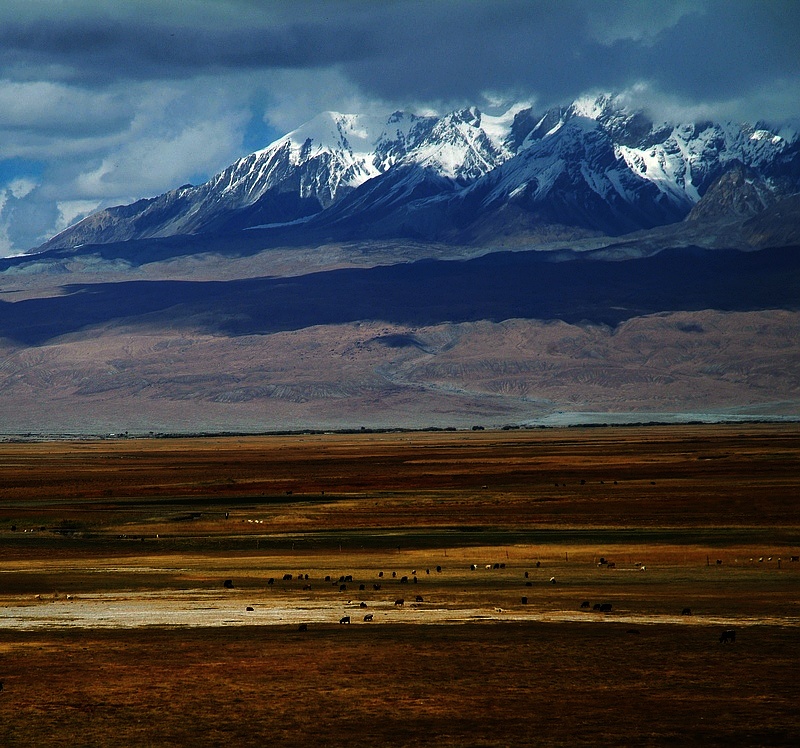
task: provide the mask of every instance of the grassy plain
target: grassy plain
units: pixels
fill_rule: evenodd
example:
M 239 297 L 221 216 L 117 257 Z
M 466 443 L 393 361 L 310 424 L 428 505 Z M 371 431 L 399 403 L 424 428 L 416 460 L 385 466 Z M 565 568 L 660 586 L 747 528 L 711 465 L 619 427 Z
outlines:
M 19 443 L 0 446 L 0 745 L 340 745 L 345 744 L 475 746 L 608 744 L 619 745 L 797 745 L 800 741 L 800 563 L 790 559 L 800 553 L 800 426 L 742 425 L 449 432 Z M 720 644 L 719 634 L 735 628 L 736 643 Z M 595 611 L 595 603 L 611 603 L 611 612 Z

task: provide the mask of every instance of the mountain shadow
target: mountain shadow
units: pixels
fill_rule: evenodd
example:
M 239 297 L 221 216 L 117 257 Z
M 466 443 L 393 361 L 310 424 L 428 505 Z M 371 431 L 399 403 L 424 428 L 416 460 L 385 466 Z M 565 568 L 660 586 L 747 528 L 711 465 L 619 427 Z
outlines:
M 604 263 L 581 258 L 559 263 L 541 252 L 497 253 L 466 261 L 425 261 L 364 269 L 343 269 L 287 278 L 261 278 L 226 281 L 133 281 L 65 286 L 63 296 L 0 303 L 0 335 L 30 346 L 98 325 L 120 322 L 158 327 L 183 327 L 232 336 L 263 334 L 363 320 L 376 320 L 412 326 L 519 318 L 584 322 L 614 326 L 632 317 L 661 312 L 712 309 L 727 311 L 800 308 L 800 247 L 745 252 L 687 248 L 667 250 L 649 258 Z

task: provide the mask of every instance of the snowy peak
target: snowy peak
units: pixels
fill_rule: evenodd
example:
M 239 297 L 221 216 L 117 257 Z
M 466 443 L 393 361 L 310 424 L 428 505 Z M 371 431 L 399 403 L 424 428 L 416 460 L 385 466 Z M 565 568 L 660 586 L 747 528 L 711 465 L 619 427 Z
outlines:
M 503 129 L 503 117 L 487 118 L 491 136 L 482 127 L 483 116 L 475 106 L 440 117 L 424 116 L 398 111 L 387 117 L 343 114 L 335 112 L 325 112 L 254 155 L 270 161 L 276 154 L 288 148 L 289 160 L 294 166 L 302 166 L 314 160 L 325 160 L 331 164 L 332 177 L 344 186 L 353 188 L 397 165 L 412 164 L 433 169 L 445 177 L 468 180 L 484 174 L 513 154 L 501 145 L 507 134 Z M 332 200 L 338 198 L 337 189 L 330 189 Z
M 428 137 L 439 118 L 432 116 L 418 116 L 414 114 L 397 111 L 390 116 L 381 130 L 374 145 L 373 166 L 379 173 L 383 173 L 405 158 L 408 153 Z
M 288 146 L 291 152 L 293 164 L 302 165 L 312 160 L 333 155 L 343 169 L 351 172 L 349 186 L 355 186 L 380 172 L 372 166 L 372 156 L 375 144 L 375 132 L 381 128 L 383 123 L 377 118 L 364 115 L 351 115 L 334 112 L 324 112 L 299 128 L 280 139 L 261 153 L 267 154 Z
M 287 141 L 298 145 L 309 154 L 318 153 L 324 150 L 339 150 L 353 155 L 370 153 L 373 143 L 373 133 L 380 124 L 374 118 L 364 115 L 348 114 L 329 111 L 321 114 L 278 141 L 275 146 Z
M 44 248 L 183 234 L 232 231 L 250 227 L 297 224 L 330 237 L 347 222 L 350 237 L 369 236 L 376 225 L 387 235 L 438 238 L 465 237 L 471 222 L 500 227 L 507 207 L 528 226 L 541 222 L 612 235 L 682 220 L 733 164 L 740 164 L 767 186 L 757 190 L 759 206 L 769 204 L 767 189 L 784 196 L 800 190 L 800 146 L 797 123 L 744 125 L 730 122 L 654 122 L 645 111 L 630 106 L 624 97 L 602 94 L 582 97 L 566 105 L 539 111 L 522 102 L 491 116 L 472 105 L 438 116 L 396 111 L 388 115 L 323 112 L 265 148 L 245 156 L 200 186 L 187 186 L 129 205 L 100 211 L 53 238 Z M 749 190 L 754 201 L 753 181 L 731 178 L 722 184 L 724 191 Z M 721 209 L 738 204 L 732 196 L 711 201 Z
M 508 132 L 502 128 L 503 118 L 487 118 L 488 132 L 483 127 L 484 116 L 475 106 L 467 109 L 454 112 L 438 120 L 426 137 L 409 152 L 405 160 L 436 171 L 443 176 L 467 182 L 487 173 L 512 156 L 513 152 L 504 145 Z

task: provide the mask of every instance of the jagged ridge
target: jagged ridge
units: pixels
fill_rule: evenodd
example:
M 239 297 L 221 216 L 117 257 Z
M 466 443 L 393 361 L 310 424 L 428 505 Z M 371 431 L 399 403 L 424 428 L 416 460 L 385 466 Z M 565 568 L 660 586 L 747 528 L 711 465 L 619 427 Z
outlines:
M 412 237 L 417 239 L 470 242 L 487 226 L 514 231 L 514 226 L 569 227 L 580 232 L 616 235 L 682 220 L 730 167 L 747 169 L 748 179 L 728 181 L 751 191 L 758 181 L 758 203 L 765 208 L 778 196 L 796 193 L 800 184 L 800 154 L 795 130 L 724 123 L 655 123 L 643 112 L 624 106 L 613 96 L 601 94 L 540 113 L 519 104 L 500 116 L 489 116 L 473 107 L 438 117 L 396 112 L 388 117 L 324 113 L 264 149 L 244 157 L 200 186 L 185 185 L 155 198 L 99 211 L 54 237 L 40 250 L 165 236 L 233 231 L 251 227 L 293 224 L 292 231 L 341 238 Z

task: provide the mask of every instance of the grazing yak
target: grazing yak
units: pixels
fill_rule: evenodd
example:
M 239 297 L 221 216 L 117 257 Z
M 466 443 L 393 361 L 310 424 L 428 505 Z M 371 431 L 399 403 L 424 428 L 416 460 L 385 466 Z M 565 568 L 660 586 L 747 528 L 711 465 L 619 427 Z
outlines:
M 404 599 L 396 599 L 394 603 L 395 606 L 404 606 Z
M 735 643 L 736 639 L 736 634 L 735 630 L 724 630 L 720 636 L 719 641 L 721 643 Z
M 367 614 L 366 614 L 363 619 L 366 623 L 367 622 L 373 621 L 373 614 L 371 613 Z
M 687 607 L 682 609 L 681 615 L 692 615 L 692 612 L 690 608 Z
M 223 587 L 226 589 L 233 589 L 234 587 L 233 581 L 230 579 L 225 579 L 223 583 Z
M 590 606 L 590 601 L 583 601 L 580 607 L 583 608 L 589 608 Z
M 351 619 L 349 615 L 348 616 L 344 616 L 340 619 L 339 624 L 349 624 L 351 623 Z

